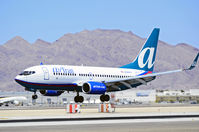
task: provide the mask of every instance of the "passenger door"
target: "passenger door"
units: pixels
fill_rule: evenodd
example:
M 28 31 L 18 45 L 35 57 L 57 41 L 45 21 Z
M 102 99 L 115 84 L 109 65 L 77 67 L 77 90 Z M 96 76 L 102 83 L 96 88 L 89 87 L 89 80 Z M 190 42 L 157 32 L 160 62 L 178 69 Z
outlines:
M 42 67 L 42 69 L 44 73 L 44 80 L 49 80 L 49 72 L 47 68 L 46 67 Z

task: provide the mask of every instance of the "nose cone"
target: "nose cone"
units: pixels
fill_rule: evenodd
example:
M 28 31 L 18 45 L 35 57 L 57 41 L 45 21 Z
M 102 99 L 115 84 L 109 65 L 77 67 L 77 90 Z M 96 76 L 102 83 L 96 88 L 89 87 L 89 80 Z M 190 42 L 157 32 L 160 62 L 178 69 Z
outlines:
M 18 80 L 20 77 L 18 74 L 15 78 L 15 80 Z
M 23 85 L 21 84 L 25 81 L 25 77 L 18 75 L 15 77 L 15 81 L 20 84 Z
M 15 77 L 15 80 L 18 84 L 20 80 L 20 79 L 18 75 Z
M 16 83 L 17 82 L 20 81 L 20 76 L 18 74 L 15 78 Z

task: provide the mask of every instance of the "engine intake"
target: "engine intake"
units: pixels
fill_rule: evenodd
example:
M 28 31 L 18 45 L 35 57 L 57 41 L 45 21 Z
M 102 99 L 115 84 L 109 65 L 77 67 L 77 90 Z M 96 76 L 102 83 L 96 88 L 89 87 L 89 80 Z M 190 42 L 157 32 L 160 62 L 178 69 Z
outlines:
M 84 83 L 82 87 L 82 91 L 87 94 L 104 94 L 106 91 L 106 85 L 104 83 L 98 82 L 93 82 L 89 81 L 89 82 Z
M 60 91 L 50 90 L 40 90 L 40 93 L 44 96 L 59 96 L 65 91 Z

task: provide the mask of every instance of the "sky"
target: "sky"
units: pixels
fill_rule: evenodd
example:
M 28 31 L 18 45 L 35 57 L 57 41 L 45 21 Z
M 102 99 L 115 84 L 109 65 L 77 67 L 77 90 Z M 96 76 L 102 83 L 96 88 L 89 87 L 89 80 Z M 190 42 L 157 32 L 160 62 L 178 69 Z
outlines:
M 55 41 L 65 34 L 81 32 L 83 30 L 108 29 L 118 29 L 126 32 L 130 31 L 139 36 L 146 39 L 154 27 L 160 28 L 160 35 L 159 39 L 167 43 L 174 45 L 181 43 L 187 43 L 195 47 L 199 48 L 199 0 L 123 0 L 0 0 L 0 44 L 2 44 L 16 36 L 20 36 L 29 42 L 34 43 L 39 38 L 46 41 L 51 42 Z

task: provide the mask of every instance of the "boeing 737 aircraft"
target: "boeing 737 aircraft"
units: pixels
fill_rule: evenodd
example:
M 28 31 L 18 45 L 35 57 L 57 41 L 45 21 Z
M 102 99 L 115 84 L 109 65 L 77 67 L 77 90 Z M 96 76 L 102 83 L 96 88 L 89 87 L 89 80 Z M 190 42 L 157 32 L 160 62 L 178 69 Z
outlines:
M 75 96 L 74 101 L 77 102 L 84 102 L 84 97 L 79 95 L 79 91 L 87 94 L 97 94 L 101 95 L 100 99 L 102 102 L 111 100 L 107 92 L 110 92 L 126 90 L 131 88 L 135 88 L 141 85 L 146 84 L 156 78 L 156 76 L 183 71 L 192 70 L 195 66 L 198 60 L 199 52 L 193 62 L 193 63 L 189 68 L 185 69 L 181 69 L 170 71 L 155 73 L 157 72 L 153 72 L 157 48 L 159 33 L 159 29 L 155 28 L 149 37 L 144 44 L 142 48 L 136 58 L 133 62 L 118 68 L 93 67 L 80 66 L 58 65 L 40 65 L 31 67 L 26 69 L 20 74 L 15 78 L 16 82 L 25 87 L 25 91 L 26 90 L 34 92 L 33 99 L 37 99 L 36 91 L 40 91 L 41 94 L 45 96 L 57 96 L 61 95 L 65 91 L 73 91 L 77 92 L 77 96 Z

